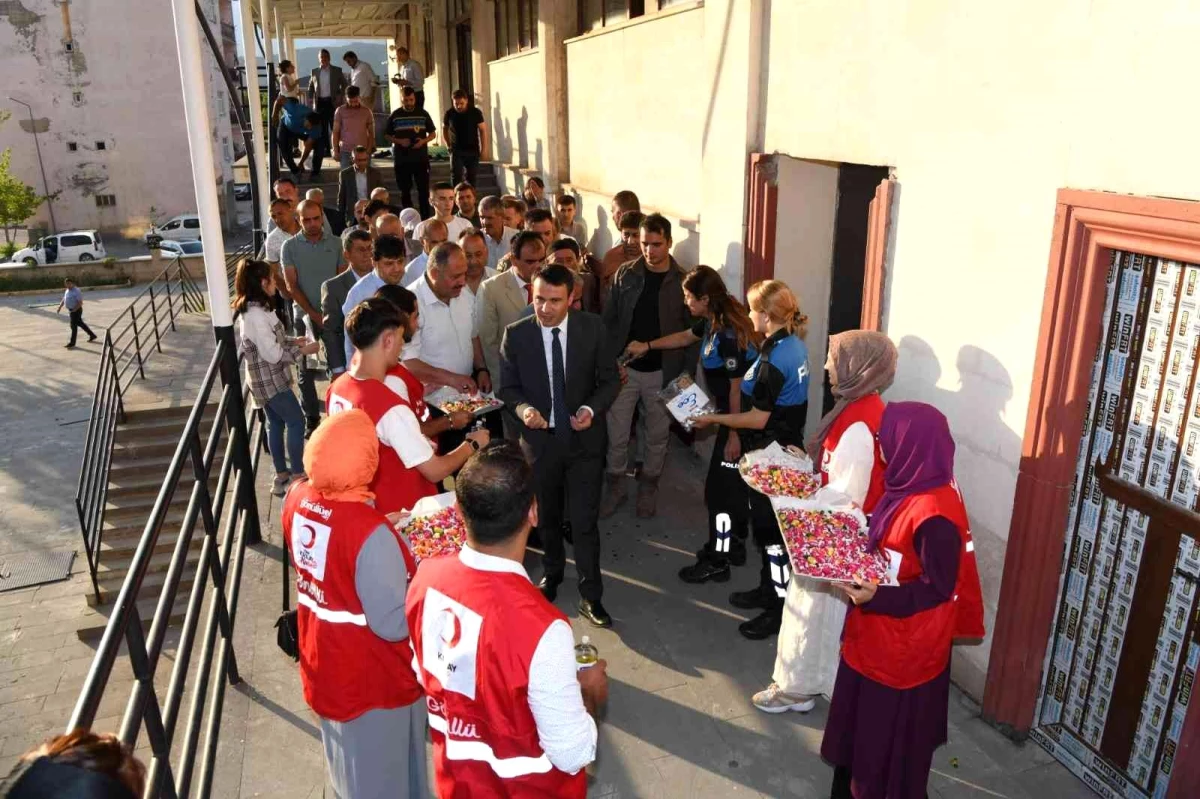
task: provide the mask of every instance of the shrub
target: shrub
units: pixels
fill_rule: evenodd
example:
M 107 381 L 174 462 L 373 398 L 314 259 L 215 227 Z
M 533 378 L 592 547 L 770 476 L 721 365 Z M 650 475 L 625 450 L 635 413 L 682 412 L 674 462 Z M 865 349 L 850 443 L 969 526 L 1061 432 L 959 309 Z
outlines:
M 59 276 L 45 275 L 13 275 L 0 272 L 0 292 L 5 292 L 39 290 L 61 290 L 63 286 L 63 278 Z M 111 286 L 126 285 L 129 281 L 125 275 L 104 275 L 92 277 L 77 277 L 77 285 L 81 287 L 98 286 Z

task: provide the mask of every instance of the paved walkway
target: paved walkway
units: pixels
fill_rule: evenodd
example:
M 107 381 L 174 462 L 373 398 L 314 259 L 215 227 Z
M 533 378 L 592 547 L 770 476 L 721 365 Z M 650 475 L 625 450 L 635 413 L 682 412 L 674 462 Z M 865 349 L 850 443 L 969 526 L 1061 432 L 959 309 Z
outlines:
M 611 696 L 601 729 L 599 762 L 589 770 L 591 797 L 827 797 L 831 771 L 817 756 L 827 707 L 823 701 L 808 715 L 767 716 L 754 709 L 748 698 L 768 680 L 774 659 L 774 642 L 746 642 L 734 629 L 746 615 L 728 606 L 725 595 L 755 579 L 754 565 L 742 568 L 727 585 L 685 586 L 674 575 L 701 543 L 704 520 L 700 489 L 704 463 L 682 447 L 672 451 L 657 520 L 637 521 L 628 509 L 604 525 L 605 604 L 617 619 L 613 631 L 595 631 L 574 617 L 575 590 L 565 585 L 558 604 L 572 616 L 577 635 L 589 634 L 610 664 Z M 0 299 L 0 323 L 6 331 L 0 392 L 8 412 L 0 421 L 0 554 L 49 545 L 78 546 L 78 532 L 71 503 L 98 348 L 61 349 L 66 320 L 52 316 L 57 296 Z M 273 627 L 280 601 L 278 501 L 269 496 L 269 467 L 259 481 L 260 512 L 267 525 L 264 544 L 247 553 L 234 643 L 244 683 L 227 691 L 214 797 L 322 797 L 323 771 L 318 729 L 302 698 L 295 664 L 276 650 Z M 93 647 L 74 633 L 85 611 L 82 560 L 77 558 L 75 575 L 70 581 L 0 594 L 0 768 L 5 771 L 19 754 L 65 724 L 92 658 Z M 951 702 L 950 743 L 936 753 L 930 797 L 1085 797 L 1093 794 L 1035 745 L 1015 746 L 978 719 L 976 706 L 956 691 Z M 194 363 L 206 363 L 212 346 L 206 318 L 196 318 L 164 345 L 168 352 L 149 363 L 153 382 L 142 388 L 167 399 L 185 399 Z M 128 667 L 122 658 L 97 718 L 97 729 L 116 729 L 131 685 Z M 86 317 L 101 326 L 127 302 L 130 291 L 87 294 Z M 175 652 L 168 649 L 162 670 L 164 679 Z M 540 570 L 532 557 L 527 565 L 536 577 Z

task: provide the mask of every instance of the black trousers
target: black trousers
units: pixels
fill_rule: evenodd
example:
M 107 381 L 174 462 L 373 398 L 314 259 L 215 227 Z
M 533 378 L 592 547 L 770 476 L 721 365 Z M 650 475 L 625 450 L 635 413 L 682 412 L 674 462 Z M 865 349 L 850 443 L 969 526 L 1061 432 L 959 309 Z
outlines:
M 711 553 L 720 553 L 717 543 L 721 533 L 728 533 L 730 537 L 744 542 L 748 535 L 747 523 L 749 514 L 749 495 L 751 491 L 739 473 L 736 462 L 726 463 L 724 459 L 724 450 L 730 434 L 729 427 L 719 426 L 705 484 L 704 492 L 709 518 L 709 536 L 706 548 Z
M 312 172 L 319 172 L 323 165 L 323 159 L 331 154 L 331 134 L 334 118 L 335 107 L 332 98 L 317 98 L 315 111 L 322 117 L 322 130 L 319 138 L 314 147 Z
M 422 219 L 427 219 L 434 215 L 429 197 L 430 169 L 430 163 L 427 156 L 419 158 L 398 157 L 394 156 L 394 172 L 400 196 L 401 208 L 418 207 L 420 211 Z M 415 205 L 410 201 L 409 193 L 415 181 L 418 198 Z
M 71 333 L 69 344 L 72 346 L 76 345 L 77 333 L 80 328 L 85 331 L 91 340 L 97 337 L 82 319 L 82 309 L 77 310 L 69 311 L 69 320 Z
M 476 185 L 480 159 L 480 153 L 468 153 L 451 151 L 451 183 L 457 184 L 464 180 L 474 186 Z
M 414 95 L 415 93 L 416 108 L 423 110 L 425 106 L 425 94 L 423 90 L 415 90 Z
M 564 441 L 552 435 L 544 450 L 533 462 L 539 522 L 537 529 L 544 548 L 543 565 L 545 575 L 553 579 L 562 579 L 565 567 L 565 547 L 562 528 L 564 521 L 570 521 L 580 597 L 593 601 L 601 600 L 602 584 L 599 559 L 600 543 L 597 519 L 604 468 L 604 451 L 588 452 L 578 446 L 574 433 Z
M 300 138 L 287 129 L 287 127 L 280 121 L 276 131 L 276 136 L 278 144 L 277 148 L 281 159 L 286 167 L 294 174 L 299 172 L 293 153 L 293 148 Z

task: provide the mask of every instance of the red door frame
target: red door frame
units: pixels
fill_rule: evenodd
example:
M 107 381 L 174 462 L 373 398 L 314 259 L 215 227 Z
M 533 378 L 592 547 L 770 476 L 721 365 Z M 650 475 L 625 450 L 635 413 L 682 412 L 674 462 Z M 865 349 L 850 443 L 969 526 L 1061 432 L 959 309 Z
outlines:
M 774 156 L 761 153 L 750 153 L 749 202 L 744 260 L 742 295 L 756 282 L 774 278 L 774 269 L 778 205 L 777 173 Z
M 1066 530 L 1069 497 L 1082 433 L 1093 360 L 1100 342 L 1109 255 L 1114 248 L 1200 264 L 1200 203 L 1065 189 L 1059 190 L 1037 353 L 983 705 L 984 718 L 1021 736 L 1031 728 L 1058 597 L 1058 581 Z M 1191 795 L 1200 783 L 1200 702 L 1191 702 L 1185 721 L 1167 798 Z
M 876 189 L 875 197 L 869 205 L 868 227 L 862 301 L 861 330 L 883 331 L 883 307 L 886 278 L 885 274 L 888 237 L 891 225 L 891 210 L 896 183 L 895 179 L 887 178 L 882 181 Z

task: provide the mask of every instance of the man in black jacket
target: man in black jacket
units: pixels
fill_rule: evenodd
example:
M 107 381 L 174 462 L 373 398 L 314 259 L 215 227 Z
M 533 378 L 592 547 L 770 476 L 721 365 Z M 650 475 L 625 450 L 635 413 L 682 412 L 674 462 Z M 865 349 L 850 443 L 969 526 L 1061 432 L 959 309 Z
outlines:
M 670 417 L 657 392 L 685 371 L 692 372 L 698 357 L 697 347 L 672 350 L 653 350 L 621 367 L 622 387 L 608 414 L 607 492 L 600 507 L 600 519 L 609 517 L 626 501 L 625 477 L 631 426 L 635 407 L 645 422 L 645 457 L 639 480 L 636 507 L 638 517 L 655 516 L 658 482 L 664 466 L 669 439 Z M 603 319 L 612 351 L 620 353 L 630 341 L 650 341 L 691 327 L 693 321 L 682 296 L 682 280 L 686 273 L 670 254 L 672 228 L 666 217 L 654 213 L 642 219 L 640 230 L 642 256 L 619 267 L 603 310 Z
M 565 556 L 562 529 L 564 502 L 572 531 L 580 594 L 579 612 L 595 626 L 608 627 L 613 622 L 601 603 L 600 543 L 597 523 L 605 450 L 604 416 L 620 389 L 614 352 L 599 316 L 569 309 L 575 275 L 563 265 L 547 265 L 533 279 L 534 315 L 508 325 L 501 344 L 500 398 L 506 403 L 505 412 L 517 421 L 523 450 L 534 465 L 540 534 L 544 546 L 543 575 L 538 588 L 553 602 L 564 574 Z

